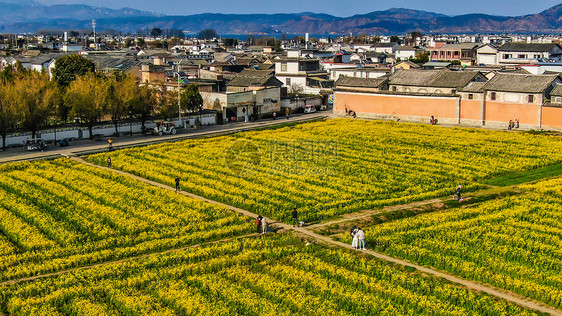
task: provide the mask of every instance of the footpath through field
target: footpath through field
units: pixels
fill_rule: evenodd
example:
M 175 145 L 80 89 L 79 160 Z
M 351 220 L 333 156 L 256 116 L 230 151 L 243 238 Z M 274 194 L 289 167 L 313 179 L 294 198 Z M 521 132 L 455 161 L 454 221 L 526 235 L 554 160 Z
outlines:
M 470 289 L 483 292 L 514 303 L 524 307 L 553 315 L 558 315 L 562 316 L 562 311 L 556 309 L 543 304 L 523 297 L 516 294 L 499 289 L 492 286 L 464 279 L 445 273 L 415 264 L 405 260 L 394 258 L 384 254 L 370 250 L 361 251 L 357 251 L 365 253 L 382 260 L 404 266 L 414 268 L 423 273 L 443 278 L 447 280 L 464 286 Z M 270 219 L 266 217 L 267 222 L 272 226 L 278 227 L 285 230 L 292 230 L 320 241 L 333 245 L 350 249 L 350 245 L 340 242 L 314 232 L 307 227 L 297 227 Z M 91 166 L 112 171 L 116 173 L 130 177 L 142 182 L 175 192 L 175 188 L 134 175 L 120 170 L 110 169 L 106 167 L 93 164 L 78 157 L 70 157 L 75 161 Z M 258 215 L 246 210 L 212 200 L 187 192 L 181 191 L 180 194 L 203 201 L 220 206 L 233 211 L 255 219 Z M 62 274 L 62 271 L 57 274 Z
M 331 114 L 327 112 L 319 112 L 311 114 L 300 114 L 293 116 L 288 120 L 284 118 L 275 120 L 262 120 L 255 122 L 244 123 L 244 122 L 210 126 L 197 130 L 189 130 L 186 132 L 175 135 L 161 136 L 138 136 L 117 138 L 113 138 L 114 142 L 113 146 L 114 150 L 130 147 L 142 146 L 167 142 L 179 141 L 192 138 L 198 138 L 228 134 L 244 131 L 277 126 L 297 122 L 303 122 L 327 118 Z M 47 159 L 59 158 L 61 156 L 71 156 L 80 154 L 101 152 L 107 150 L 107 138 L 101 141 L 83 140 L 72 142 L 70 147 L 56 148 L 50 148 L 43 152 L 27 152 L 24 148 L 10 149 L 3 152 L 0 149 L 0 164 L 21 161 Z

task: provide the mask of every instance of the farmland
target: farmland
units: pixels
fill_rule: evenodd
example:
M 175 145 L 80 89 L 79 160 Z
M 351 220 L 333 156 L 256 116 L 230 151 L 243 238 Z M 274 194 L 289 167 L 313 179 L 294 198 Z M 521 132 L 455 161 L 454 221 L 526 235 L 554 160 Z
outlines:
M 119 171 L 93 166 L 78 158 L 0 165 L 0 284 L 0 304 L 0 314 L 142 315 L 147 314 L 349 315 L 370 314 L 532 315 L 536 313 L 504 299 L 541 311 L 562 307 L 562 212 L 562 178 L 542 179 L 560 176 L 561 138 L 547 136 L 395 123 L 338 119 L 129 149 L 88 156 L 87 160 L 102 166 L 110 154 L 114 168 L 140 177 L 130 177 Z M 300 218 L 307 222 L 328 221 L 336 216 L 362 210 L 374 210 L 367 216 L 386 216 L 379 208 L 448 196 L 457 184 L 462 184 L 468 193 L 485 187 L 488 195 L 476 195 L 465 202 L 445 201 L 452 209 L 395 212 L 384 219 L 365 227 L 368 247 L 376 252 L 358 252 L 315 242 L 321 241 L 334 245 L 334 240 L 313 234 L 312 227 L 302 227 L 291 233 L 291 225 L 276 224 L 285 230 L 259 237 L 249 234 L 256 232 L 254 219 L 237 214 L 251 212 L 287 222 L 293 206 L 299 210 Z M 485 293 L 468 290 L 472 285 L 453 276 L 488 284 L 550 306 L 527 305 L 505 293 L 480 286 Z M 175 176 L 181 177 L 182 189 L 213 201 L 206 201 L 162 188 L 149 179 L 173 188 Z M 406 267 L 380 261 L 382 253 L 434 269 Z M 350 243 L 348 231 L 329 238 Z M 441 271 L 451 275 L 437 278 Z
M 475 206 L 421 215 L 362 228 L 367 232 L 369 247 L 396 257 L 402 258 L 470 279 L 500 287 L 543 302 L 558 308 L 562 307 L 562 211 L 562 179 L 558 178 L 518 187 L 525 192 L 517 195 L 489 201 Z M 349 233 L 343 233 L 336 238 L 351 243 Z
M 66 269 L 72 267 L 107 261 L 165 249 L 181 247 L 253 232 L 251 220 L 218 207 L 135 181 L 129 178 L 67 160 L 58 160 L 51 162 L 19 163 L 0 166 L 0 281 Z
M 296 207 L 304 221 L 313 222 L 332 218 L 338 215 L 390 205 L 395 205 L 449 195 L 458 184 L 462 184 L 468 192 L 485 186 L 479 181 L 519 171 L 526 171 L 555 164 L 560 161 L 562 152 L 562 139 L 533 135 L 458 128 L 448 128 L 400 123 L 336 119 L 268 130 L 239 133 L 234 135 L 198 140 L 192 140 L 123 150 L 112 154 L 114 167 L 164 184 L 170 184 L 176 175 L 185 180 L 186 191 L 288 222 L 291 208 Z M 93 163 L 104 164 L 107 155 L 101 154 L 89 158 Z
M 0 298 L 5 302 L 6 312 L 15 315 L 39 314 L 44 315 L 70 314 L 79 315 L 144 315 L 148 314 L 169 315 L 293 315 L 297 314 L 318 315 L 401 315 L 424 314 L 472 315 L 532 315 L 536 313 L 483 294 L 461 288 L 448 282 L 363 257 L 348 250 L 332 249 L 314 244 L 308 244 L 290 235 L 275 235 L 262 238 L 226 242 L 188 250 L 152 256 L 123 263 L 102 266 L 29 283 L 0 287 Z

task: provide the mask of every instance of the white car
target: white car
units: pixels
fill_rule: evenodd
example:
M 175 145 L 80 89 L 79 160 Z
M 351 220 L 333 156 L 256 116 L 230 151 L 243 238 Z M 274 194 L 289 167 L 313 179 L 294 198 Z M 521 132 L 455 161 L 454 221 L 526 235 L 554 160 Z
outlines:
M 304 113 L 312 113 L 316 112 L 316 106 L 314 105 L 305 105 L 304 109 Z

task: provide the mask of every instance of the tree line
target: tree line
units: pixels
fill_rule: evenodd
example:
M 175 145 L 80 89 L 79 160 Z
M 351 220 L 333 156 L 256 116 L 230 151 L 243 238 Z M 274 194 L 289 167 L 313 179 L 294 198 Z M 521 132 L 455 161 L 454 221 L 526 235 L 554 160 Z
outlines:
M 94 63 L 79 55 L 70 55 L 56 59 L 52 81 L 46 71 L 40 72 L 25 69 L 19 65 L 15 67 L 7 67 L 0 72 L 0 134 L 2 138 L 2 149 L 5 149 L 7 135 L 13 132 L 31 132 L 34 139 L 39 131 L 46 127 L 54 127 L 73 122 L 75 119 L 88 128 L 91 139 L 93 127 L 104 120 L 110 120 L 115 127 L 116 134 L 118 134 L 118 124 L 126 119 L 140 120 L 144 129 L 145 124 L 152 116 L 159 116 L 167 119 L 178 114 L 177 93 L 168 91 L 165 86 L 153 87 L 141 85 L 133 75 L 120 72 L 108 74 L 96 72 Z M 203 102 L 196 85 L 192 84 L 181 93 L 181 111 L 201 111 Z

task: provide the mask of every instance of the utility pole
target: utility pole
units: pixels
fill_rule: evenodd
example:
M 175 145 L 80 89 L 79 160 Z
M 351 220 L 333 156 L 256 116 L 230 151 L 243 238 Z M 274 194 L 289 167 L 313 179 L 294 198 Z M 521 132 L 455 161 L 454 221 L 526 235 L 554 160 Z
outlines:
M 181 97 L 180 78 L 180 67 L 182 61 L 184 61 L 180 59 L 179 63 L 177 64 L 178 68 L 177 70 L 178 80 L 178 114 L 179 126 L 177 127 L 181 127 L 182 123 L 181 114 Z
M 93 32 L 94 40 L 94 50 L 97 50 L 96 35 L 96 21 L 94 18 L 92 21 Z

